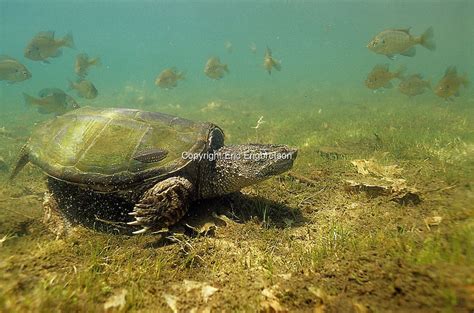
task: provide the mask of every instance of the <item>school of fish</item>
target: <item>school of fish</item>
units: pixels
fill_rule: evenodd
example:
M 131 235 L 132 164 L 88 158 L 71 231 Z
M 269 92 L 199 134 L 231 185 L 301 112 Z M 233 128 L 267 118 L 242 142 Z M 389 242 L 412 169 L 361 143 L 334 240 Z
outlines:
M 365 81 L 365 85 L 370 89 L 376 91 L 382 88 L 393 88 L 392 80 L 397 79 L 400 81 L 398 87 L 399 92 L 411 97 L 423 94 L 429 89 L 437 96 L 449 101 L 453 101 L 455 96 L 459 98 L 461 87 L 465 88 L 469 85 L 467 74 L 459 75 L 455 66 L 449 66 L 442 77 L 433 89 L 430 80 L 424 80 L 422 74 L 417 73 L 405 76 L 405 67 L 403 66 L 396 72 L 389 72 L 389 64 L 376 64 L 369 73 Z M 433 52 L 436 48 L 433 28 L 429 27 L 426 31 L 419 36 L 414 36 L 410 33 L 410 29 L 388 29 L 381 32 L 374 36 L 372 40 L 366 45 L 368 49 L 378 54 L 384 55 L 391 60 L 395 60 L 396 54 L 413 58 L 416 54 L 416 46 L 420 45 Z
M 423 94 L 427 91 L 432 91 L 435 95 L 448 101 L 452 101 L 456 97 L 460 96 L 462 88 L 467 88 L 469 84 L 467 73 L 459 74 L 455 66 L 449 66 L 437 84 L 433 87 L 430 80 L 425 80 L 420 73 L 406 75 L 406 67 L 402 65 L 395 71 L 391 71 L 388 63 L 374 65 L 364 82 L 366 87 L 374 91 L 393 88 L 393 82 L 398 80 L 398 91 L 403 94 L 412 97 Z M 421 46 L 431 51 L 436 50 L 433 27 L 429 28 L 419 36 L 412 35 L 409 28 L 387 29 L 380 32 L 373 37 L 367 45 L 368 49 L 374 53 L 386 56 L 391 60 L 395 60 L 397 55 L 412 57 L 416 56 L 416 46 Z M 57 37 L 53 31 L 42 31 L 33 36 L 24 49 L 24 57 L 30 60 L 49 64 L 53 59 L 61 56 L 64 48 L 76 49 L 72 34 L 67 34 L 62 37 Z M 80 107 L 78 103 L 69 95 L 61 89 L 46 87 L 39 91 L 37 98 L 23 93 L 24 101 L 27 105 L 37 107 L 38 113 L 59 115 Z M 73 69 L 76 76 L 76 80 L 69 80 L 69 90 L 75 91 L 78 97 L 90 100 L 94 99 L 100 94 L 94 83 L 86 78 L 91 68 L 101 66 L 101 57 L 91 57 L 86 53 L 80 53 L 76 56 Z M 10 84 L 15 84 L 32 78 L 32 74 L 25 65 L 13 57 L 6 55 L 0 55 L 0 80 Z M 155 85 L 162 89 L 169 90 L 177 87 L 179 81 L 185 80 L 185 73 L 173 67 L 169 67 L 162 70 L 155 80 Z M 211 56 L 205 64 L 203 73 L 212 80 L 220 80 L 230 73 L 229 66 L 217 56 Z M 263 57 L 263 69 L 270 75 L 275 71 L 281 71 L 281 61 L 274 57 L 270 48 L 266 47 Z M 226 41 L 223 48 L 229 53 L 233 53 L 234 47 L 230 41 Z M 253 54 L 257 54 L 257 46 L 255 42 L 251 42 L 248 47 Z

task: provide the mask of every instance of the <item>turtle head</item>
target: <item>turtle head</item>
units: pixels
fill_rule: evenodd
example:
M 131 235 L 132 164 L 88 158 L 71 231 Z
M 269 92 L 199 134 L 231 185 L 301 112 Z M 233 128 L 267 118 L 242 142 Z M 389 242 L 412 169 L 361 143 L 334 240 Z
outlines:
M 209 181 L 203 184 L 203 192 L 202 197 L 209 197 L 222 195 L 238 191 L 244 187 L 252 185 L 267 179 L 274 175 L 278 175 L 287 171 L 292 167 L 297 155 L 297 150 L 284 145 L 245 144 L 247 145 L 237 145 L 225 146 L 215 151 L 215 159 L 211 167 L 211 173 L 207 177 Z

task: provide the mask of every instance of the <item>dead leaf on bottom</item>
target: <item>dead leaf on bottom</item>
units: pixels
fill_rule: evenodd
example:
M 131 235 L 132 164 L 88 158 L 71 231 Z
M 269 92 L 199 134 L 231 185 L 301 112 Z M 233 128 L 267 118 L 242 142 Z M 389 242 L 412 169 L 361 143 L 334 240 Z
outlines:
M 128 292 L 124 289 L 123 289 L 118 292 L 110 297 L 109 298 L 104 304 L 104 310 L 106 311 L 110 309 L 115 309 L 122 310 L 125 306 L 126 302 L 125 298 Z
M 212 222 L 207 222 L 201 225 L 193 226 L 187 223 L 185 225 L 196 233 L 196 234 L 201 235 L 205 235 L 214 233 L 214 232 L 217 228 L 215 224 Z
M 218 288 L 213 287 L 206 283 L 202 282 L 192 281 L 188 280 L 184 280 L 183 282 L 186 292 L 191 292 L 194 290 L 198 290 L 204 302 L 208 302 L 209 298 L 217 291 L 218 291 Z
M 316 298 L 315 312 L 318 307 L 323 308 L 326 303 L 327 303 L 334 298 L 333 297 L 325 293 L 322 289 L 313 287 L 309 287 L 308 289 Z
M 0 240 L 0 247 L 2 247 L 4 242 L 17 236 L 15 235 L 11 235 L 11 236 L 7 234 L 8 235 L 3 236 Z
M 285 313 L 289 311 L 287 310 L 283 307 L 281 305 L 278 301 L 274 300 L 266 300 L 262 302 L 261 303 L 261 307 L 260 312 L 265 313 Z
M 368 311 L 367 307 L 362 304 L 357 302 L 353 302 L 353 306 L 354 310 L 355 313 L 367 313 Z
M 371 174 L 379 177 L 386 178 L 390 178 L 395 177 L 400 175 L 403 170 L 397 165 L 393 165 L 383 166 L 379 164 L 373 159 L 368 160 L 362 159 L 352 160 L 351 162 L 357 169 L 358 173 L 363 175 L 367 175 Z
M 339 312 L 369 313 L 369 311 L 366 306 L 362 304 L 347 298 L 339 296 L 332 296 L 325 293 L 322 289 L 313 287 L 309 287 L 309 290 L 315 297 L 316 302 L 312 312 L 316 313 Z
M 285 274 L 280 274 L 276 275 L 278 276 L 285 280 L 289 280 L 292 276 L 292 275 L 291 273 L 287 273 Z
M 391 200 L 402 204 L 406 204 L 410 203 L 417 204 L 421 202 L 421 200 L 416 189 L 407 185 L 406 180 L 399 177 L 403 169 L 396 165 L 382 166 L 372 159 L 370 160 L 361 159 L 359 160 L 352 160 L 351 163 L 357 168 L 357 172 L 363 175 L 363 177 L 353 180 L 345 180 L 346 186 L 346 190 L 352 192 L 365 192 L 369 197 L 387 196 L 391 198 Z
M 370 197 L 389 196 L 391 200 L 402 204 L 406 204 L 410 203 L 417 204 L 421 202 L 421 199 L 418 194 L 418 190 L 412 187 L 408 187 L 403 179 L 399 179 L 391 181 L 373 178 L 368 179 L 364 178 L 365 179 L 353 180 L 345 180 L 346 185 L 345 187 L 347 192 L 365 192 Z
M 196 216 L 191 216 L 186 218 L 184 225 L 198 235 L 213 235 L 215 231 L 216 231 L 218 227 L 223 227 L 227 225 L 227 222 L 222 218 L 214 213 L 210 214 L 206 213 L 200 214 Z
M 277 297 L 274 294 L 274 289 L 278 289 L 278 285 L 275 285 L 270 288 L 266 288 L 262 290 L 262 294 L 266 299 L 260 303 L 260 308 L 261 306 L 260 312 L 269 313 L 283 313 L 288 312 L 288 310 L 282 306 L 279 302 Z
M 163 294 L 163 299 L 164 297 L 165 301 L 170 308 L 171 308 L 172 312 L 177 313 L 178 313 L 177 304 L 177 303 L 179 299 L 178 297 L 170 294 Z
M 433 217 L 428 217 L 424 219 L 425 224 L 428 230 L 431 230 L 431 227 L 434 226 L 439 226 L 443 219 L 441 216 L 431 216 Z

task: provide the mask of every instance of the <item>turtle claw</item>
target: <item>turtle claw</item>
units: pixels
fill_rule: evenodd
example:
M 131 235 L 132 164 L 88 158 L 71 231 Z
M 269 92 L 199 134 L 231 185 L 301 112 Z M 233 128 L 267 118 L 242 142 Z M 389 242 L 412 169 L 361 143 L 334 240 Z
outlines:
M 141 234 L 150 231 L 158 231 L 176 223 L 184 216 L 187 210 L 187 205 L 190 200 L 193 189 L 191 182 L 184 178 L 180 177 L 172 177 L 157 183 L 143 194 L 140 200 L 134 205 L 133 212 L 127 213 L 135 219 L 127 224 L 131 226 L 141 226 L 143 229 L 133 232 L 133 234 Z
M 139 221 L 137 220 L 136 220 L 135 221 L 129 222 L 126 224 L 133 226 L 139 226 L 143 224 Z
M 137 231 L 132 232 L 134 235 L 146 233 L 150 228 L 151 227 L 145 226 L 143 225 L 146 224 L 138 219 L 137 220 L 130 222 L 127 223 L 128 225 L 133 226 L 142 226 L 143 228 Z
M 141 234 L 142 234 L 148 231 L 150 229 L 147 227 L 145 227 L 137 231 L 133 232 L 134 235 Z

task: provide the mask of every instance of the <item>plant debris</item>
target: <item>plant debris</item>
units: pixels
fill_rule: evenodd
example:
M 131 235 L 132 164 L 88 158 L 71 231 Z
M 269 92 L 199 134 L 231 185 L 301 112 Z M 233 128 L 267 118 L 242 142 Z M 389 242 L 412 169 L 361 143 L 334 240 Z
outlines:
M 270 288 L 266 288 L 262 290 L 262 294 L 265 298 L 266 299 L 262 301 L 260 305 L 261 307 L 260 312 L 269 313 L 284 313 L 289 311 L 281 305 L 278 299 L 274 294 L 276 288 L 277 290 L 278 286 L 279 285 L 275 285 Z
M 408 186 L 405 179 L 399 177 L 404 170 L 397 165 L 382 166 L 375 162 L 375 160 L 354 160 L 350 162 L 357 168 L 357 172 L 363 176 L 356 179 L 345 179 L 346 190 L 350 192 L 364 192 L 370 197 L 388 196 L 391 200 L 403 204 L 413 203 L 414 204 L 418 204 L 422 201 L 416 188 Z
M 198 291 L 204 302 L 207 303 L 209 299 L 214 293 L 218 291 L 218 288 L 213 287 L 206 283 L 202 282 L 192 281 L 188 280 L 184 280 L 183 284 L 186 291 L 188 293 L 195 291 Z
M 395 165 L 383 166 L 379 164 L 373 159 L 369 160 L 361 159 L 356 160 L 352 160 L 351 162 L 357 169 L 358 173 L 364 175 L 371 175 L 382 178 L 390 178 L 400 176 L 403 169 Z
M 175 296 L 170 294 L 165 293 L 164 295 L 163 293 L 163 298 L 164 298 L 167 305 L 169 306 L 173 313 L 178 313 L 177 303 L 178 301 L 178 297 Z
M 321 146 L 316 149 L 316 151 L 320 157 L 330 160 L 337 160 L 346 159 L 351 153 L 351 151 L 345 148 L 339 147 Z
M 431 227 L 440 225 L 443 219 L 441 216 L 431 216 L 433 217 L 428 217 L 424 219 L 425 224 L 428 230 L 431 230 Z
M 128 293 L 126 289 L 122 289 L 115 294 L 110 297 L 104 304 L 104 310 L 106 311 L 112 309 L 116 309 L 121 310 L 125 307 L 126 303 L 126 297 L 127 293 Z

